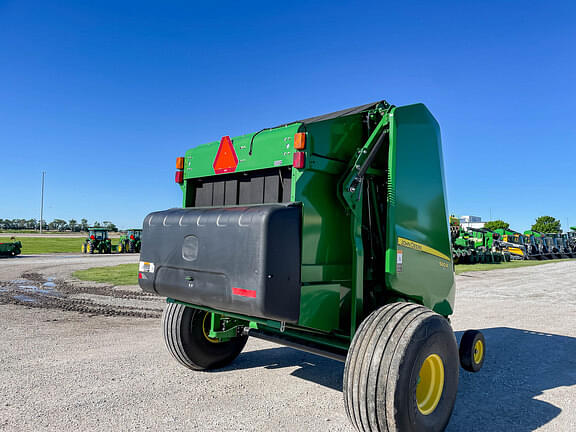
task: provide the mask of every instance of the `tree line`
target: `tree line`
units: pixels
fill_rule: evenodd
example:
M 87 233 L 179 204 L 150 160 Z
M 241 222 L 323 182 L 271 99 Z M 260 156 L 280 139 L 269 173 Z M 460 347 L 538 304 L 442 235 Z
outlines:
M 89 227 L 99 227 L 106 228 L 117 233 L 118 229 L 117 226 L 110 221 L 104 221 L 101 223 L 95 220 L 92 224 L 88 224 L 88 219 L 80 219 L 80 221 L 73 219 L 67 221 L 62 219 L 55 219 L 51 222 L 44 220 L 42 222 L 42 229 L 49 231 L 57 231 L 62 232 L 66 231 L 75 232 L 88 231 Z M 40 230 L 40 221 L 36 219 L 0 219 L 0 230 L 12 230 L 16 231 L 21 230 Z
M 561 226 L 561 221 L 551 216 L 541 216 L 536 219 L 535 223 L 531 226 L 531 230 L 544 233 L 559 233 L 562 231 Z M 486 222 L 484 227 L 491 230 L 500 229 L 509 229 L 510 224 L 502 220 L 496 220 L 494 221 Z

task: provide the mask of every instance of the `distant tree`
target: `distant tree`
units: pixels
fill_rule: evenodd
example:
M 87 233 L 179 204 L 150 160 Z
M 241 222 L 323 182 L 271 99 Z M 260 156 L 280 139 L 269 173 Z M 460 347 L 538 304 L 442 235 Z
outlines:
M 82 218 L 80 222 L 81 226 L 82 227 L 80 227 L 82 231 L 88 231 L 88 223 L 87 219 Z
M 108 229 L 114 232 L 117 232 L 118 230 L 117 226 L 113 223 L 109 221 L 103 221 L 103 226 Z
M 54 219 L 49 225 L 50 229 L 55 230 L 62 231 L 66 229 L 67 225 L 66 221 L 62 219 Z
M 551 216 L 542 216 L 537 218 L 535 224 L 532 225 L 531 230 L 546 233 L 559 233 L 561 230 L 561 221 Z
M 497 220 L 493 221 L 490 221 L 485 223 L 484 228 L 491 230 L 500 229 L 508 229 L 510 225 L 510 224 L 502 220 Z
M 77 222 L 75 219 L 72 219 L 68 221 L 68 225 L 71 231 L 74 232 L 76 230 Z
M 98 221 L 94 221 L 93 226 L 94 227 L 101 227 L 101 225 Z

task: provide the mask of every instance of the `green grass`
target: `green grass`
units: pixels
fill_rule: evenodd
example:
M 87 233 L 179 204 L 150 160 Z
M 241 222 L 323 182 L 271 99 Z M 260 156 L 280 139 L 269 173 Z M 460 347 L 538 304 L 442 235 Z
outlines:
M 121 264 L 116 266 L 102 267 L 96 267 L 84 270 L 77 271 L 73 273 L 73 276 L 81 280 L 108 283 L 118 286 L 119 285 L 138 285 L 138 264 Z
M 81 280 L 108 283 L 115 285 L 136 285 L 138 282 L 138 264 L 121 264 L 121 265 L 105 267 L 98 267 L 77 271 L 72 275 Z M 482 271 L 515 268 L 533 266 L 559 262 L 576 261 L 576 260 L 560 259 L 555 260 L 539 261 L 516 261 L 494 264 L 488 264 L 456 265 L 455 270 L 456 274 L 472 271 Z
M 78 238 L 55 238 L 33 237 L 21 237 L 15 236 L 15 240 L 22 242 L 22 254 L 39 254 L 65 252 L 81 253 L 81 246 L 84 241 L 84 238 L 76 237 Z M 11 242 L 10 237 L 0 237 L 0 242 Z
M 530 261 L 514 261 L 501 263 L 491 264 L 460 264 L 455 266 L 455 273 L 458 274 L 465 272 L 476 271 L 483 271 L 503 269 L 525 267 L 547 264 L 551 263 L 571 261 L 576 261 L 573 259 L 556 259 L 554 260 Z
M 39 230 L 16 230 L 4 229 L 0 229 L 0 233 L 8 233 L 13 234 L 17 236 L 19 234 L 39 234 Z M 75 234 L 79 234 L 82 232 L 76 232 L 72 233 L 71 231 L 53 231 L 43 230 L 42 234 L 54 234 L 58 235 Z

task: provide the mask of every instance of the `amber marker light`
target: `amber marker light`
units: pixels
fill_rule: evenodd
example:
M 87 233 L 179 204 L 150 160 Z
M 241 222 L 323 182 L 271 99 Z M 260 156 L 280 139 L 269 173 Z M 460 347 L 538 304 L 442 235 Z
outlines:
M 299 150 L 304 150 L 306 146 L 306 133 L 301 132 L 294 134 L 294 149 Z

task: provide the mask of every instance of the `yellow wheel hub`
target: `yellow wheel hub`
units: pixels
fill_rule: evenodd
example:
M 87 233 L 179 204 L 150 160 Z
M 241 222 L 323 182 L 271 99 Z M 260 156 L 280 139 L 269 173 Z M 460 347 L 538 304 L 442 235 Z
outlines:
M 216 338 L 211 338 L 209 335 L 211 324 L 211 322 L 206 320 L 210 315 L 210 313 L 206 313 L 204 316 L 202 326 L 203 334 L 206 340 L 207 340 L 212 343 L 219 343 L 220 341 Z
M 420 370 L 418 383 L 416 390 L 416 399 L 419 411 L 424 415 L 429 415 L 435 410 L 441 398 L 444 385 L 444 368 L 442 360 L 438 354 L 430 354 L 424 361 Z
M 480 364 L 483 358 L 484 354 L 484 346 L 483 341 L 479 340 L 475 343 L 474 348 L 474 352 L 473 357 L 474 361 L 476 364 Z

